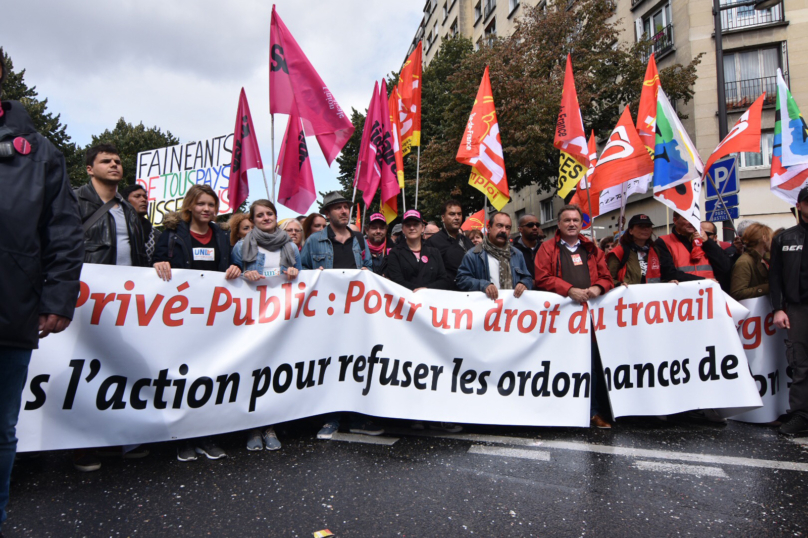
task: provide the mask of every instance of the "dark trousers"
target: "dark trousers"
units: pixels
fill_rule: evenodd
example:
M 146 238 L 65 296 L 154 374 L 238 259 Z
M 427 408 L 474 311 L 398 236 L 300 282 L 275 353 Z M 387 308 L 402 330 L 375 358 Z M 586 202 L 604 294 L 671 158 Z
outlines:
M 611 412 L 608 391 L 603 371 L 599 350 L 597 343 L 593 337 L 592 341 L 591 364 L 590 416 L 599 414 L 604 418 L 608 420 L 611 416 Z
M 5 511 L 9 498 L 10 476 L 16 453 L 17 442 L 16 433 L 16 426 L 20 410 L 22 394 L 25 384 L 32 350 L 4 347 L 0 346 L 0 529 L 7 516 Z
M 792 381 L 789 391 L 789 412 L 808 418 L 808 304 L 789 304 L 786 309 L 790 325 L 786 342 L 786 352 L 788 364 L 792 371 L 791 375 Z

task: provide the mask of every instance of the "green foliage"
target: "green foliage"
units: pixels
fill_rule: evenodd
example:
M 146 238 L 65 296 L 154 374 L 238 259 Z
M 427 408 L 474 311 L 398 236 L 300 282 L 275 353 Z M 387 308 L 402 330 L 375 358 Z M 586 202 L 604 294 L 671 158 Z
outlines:
M 123 178 L 121 186 L 134 184 L 136 179 L 136 159 L 139 152 L 175 145 L 179 143 L 179 139 L 172 135 L 170 131 L 164 132 L 157 127 L 146 128 L 142 122 L 138 125 L 126 122 L 124 118 L 120 118 L 112 131 L 108 129 L 99 135 L 94 135 L 90 144 L 86 147 L 85 151 L 95 145 L 103 143 L 113 144 L 119 150 L 123 169 Z

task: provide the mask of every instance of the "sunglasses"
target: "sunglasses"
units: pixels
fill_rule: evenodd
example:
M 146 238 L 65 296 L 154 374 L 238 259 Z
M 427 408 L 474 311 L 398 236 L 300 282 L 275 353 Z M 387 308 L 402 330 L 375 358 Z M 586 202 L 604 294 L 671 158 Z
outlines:
M 529 222 L 531 223 L 526 223 L 523 225 L 521 226 L 531 228 L 538 227 L 539 225 L 539 223 L 535 222 Z

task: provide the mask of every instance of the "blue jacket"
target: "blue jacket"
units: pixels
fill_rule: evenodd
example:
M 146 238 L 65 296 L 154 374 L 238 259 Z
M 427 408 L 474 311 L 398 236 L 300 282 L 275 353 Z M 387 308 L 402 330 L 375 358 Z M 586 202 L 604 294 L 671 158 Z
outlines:
M 301 253 L 301 261 L 303 269 L 313 270 L 322 267 L 325 269 L 333 269 L 333 247 L 328 236 L 328 226 L 324 229 L 315 233 L 308 237 Z M 372 270 L 372 259 L 370 251 L 361 235 L 357 232 L 353 232 L 353 241 L 352 248 L 354 255 L 357 269 L 364 267 Z
M 461 291 L 484 291 L 491 282 L 488 260 L 488 255 L 481 245 L 476 245 L 473 249 L 467 252 L 462 261 L 457 273 L 456 284 Z M 511 268 L 514 287 L 520 282 L 529 290 L 533 288 L 533 279 L 528 270 L 522 253 L 518 250 L 511 246 Z
M 242 259 L 243 240 L 239 240 L 233 248 L 231 255 L 231 263 L 239 267 L 244 272 L 255 270 L 263 274 L 265 261 L 265 254 L 259 251 L 257 254 L 256 259 L 252 262 L 245 264 Z M 302 269 L 300 255 L 296 247 L 295 258 L 295 262 L 294 267 L 299 270 Z M 283 265 L 280 265 L 280 269 L 284 272 L 289 268 Z

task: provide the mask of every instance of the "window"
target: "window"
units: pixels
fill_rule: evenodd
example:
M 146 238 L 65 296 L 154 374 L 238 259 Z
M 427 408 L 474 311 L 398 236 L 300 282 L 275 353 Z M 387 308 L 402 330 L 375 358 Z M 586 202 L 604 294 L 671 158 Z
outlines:
M 760 25 L 765 25 L 780 22 L 784 20 L 782 3 L 770 8 L 763 10 L 757 10 L 751 5 L 728 9 L 721 12 L 721 21 L 722 29 L 729 31 Z M 721 0 L 720 4 L 723 6 L 732 5 L 740 2 L 742 0 Z
M 644 36 L 651 39 L 652 43 L 652 51 L 658 56 L 672 49 L 673 47 L 673 34 L 670 4 L 666 4 L 659 9 L 650 12 L 648 16 L 643 18 L 639 23 L 637 35 L 639 41 Z
M 485 0 L 485 5 L 483 17 L 487 19 L 490 15 L 490 14 L 494 12 L 496 8 L 496 0 Z
M 475 24 L 475 25 L 479 22 L 482 17 L 482 5 L 481 0 L 476 3 L 474 10 Z
M 433 36 L 432 32 L 430 32 L 426 39 L 426 46 L 427 44 L 426 50 L 428 51 L 431 47 L 433 43 Z
M 482 45 L 482 37 L 480 37 L 477 41 L 474 46 L 474 50 L 477 51 L 479 51 Z
M 526 210 L 524 209 L 518 209 L 520 210 L 516 210 L 514 222 L 518 223 L 521 218 L 526 214 Z M 516 227 L 515 225 L 514 228 Z
M 445 22 L 448 17 L 448 11 L 449 11 L 447 2 L 445 2 L 443 6 L 443 21 Z
M 767 94 L 765 104 L 776 104 L 776 71 L 780 66 L 781 55 L 777 47 L 768 47 L 755 50 L 742 51 L 724 54 L 725 96 L 728 110 L 748 108 L 765 90 Z
M 485 28 L 485 39 L 486 43 L 489 47 L 493 46 L 496 35 L 496 18 L 494 18 L 489 25 Z
M 449 35 L 451 37 L 456 37 L 459 31 L 458 24 L 458 20 L 456 17 L 450 28 Z
M 740 168 L 744 168 L 767 167 L 771 165 L 774 135 L 773 131 L 763 131 L 761 137 L 761 153 L 747 153 L 745 152 L 740 154 L 739 165 Z
M 541 202 L 541 223 L 543 224 L 554 220 L 553 205 L 553 200 L 549 199 Z
M 520 5 L 520 0 L 509 0 L 509 11 L 512 12 Z

